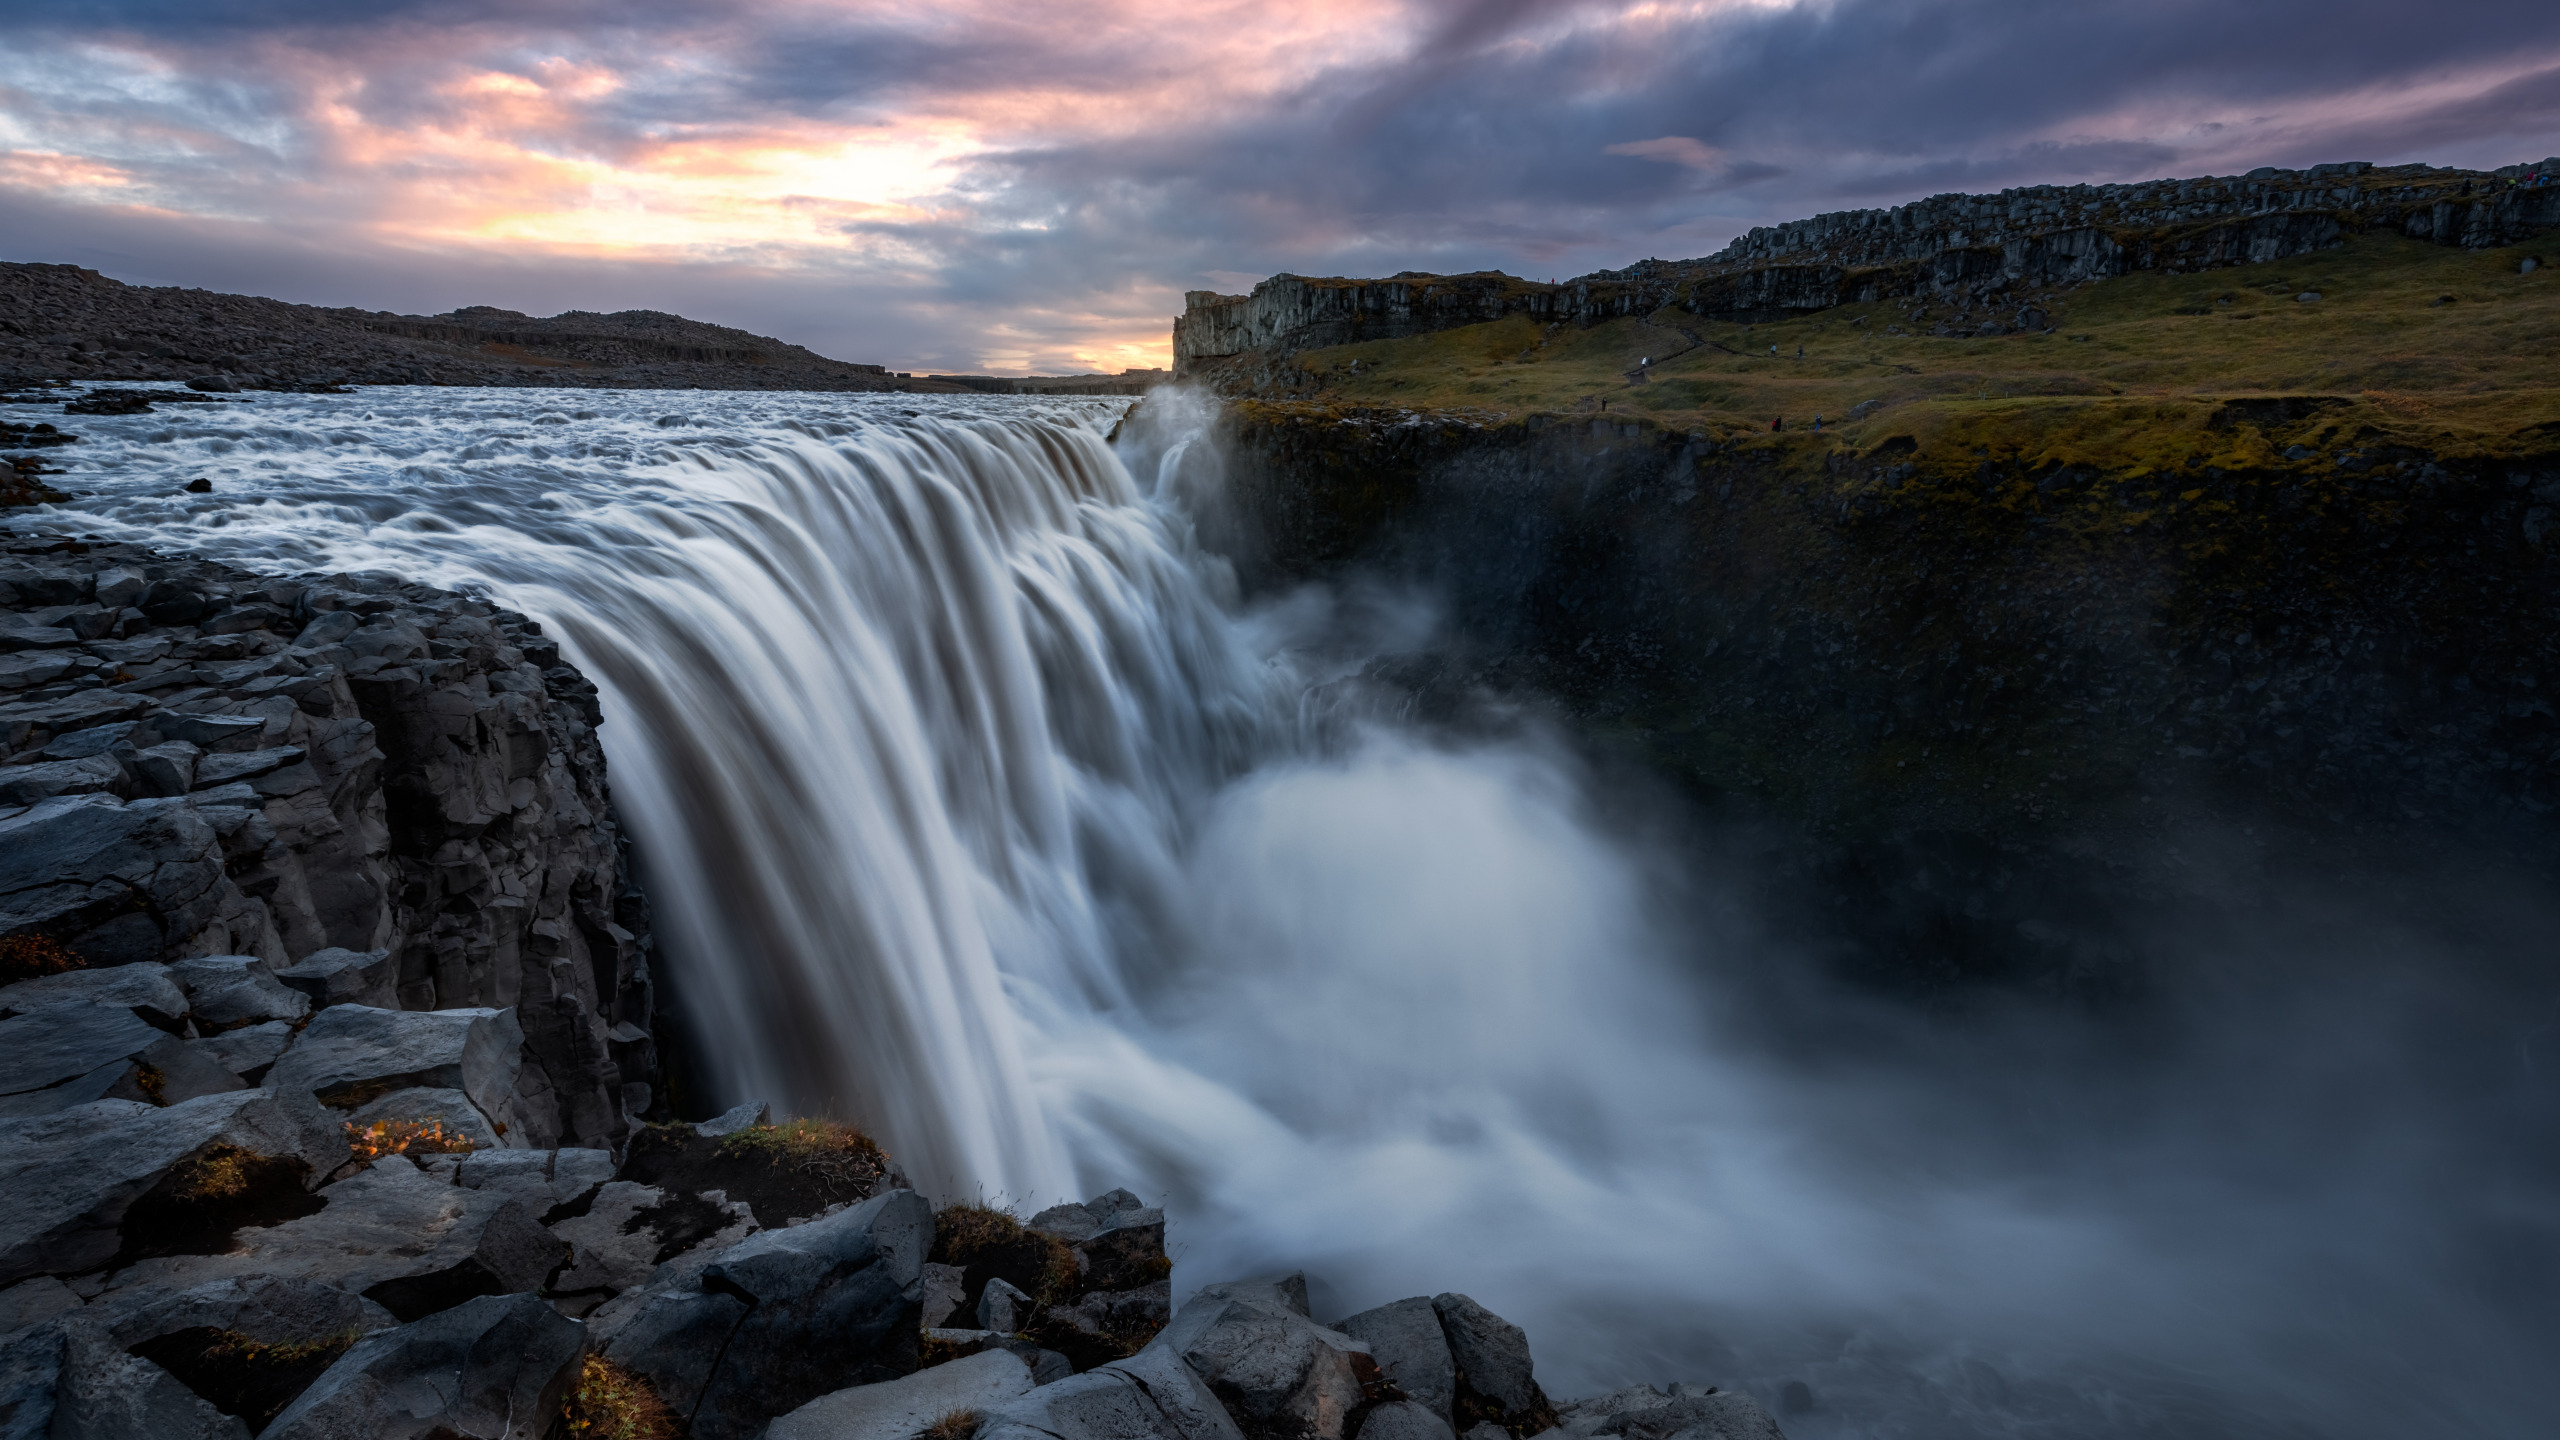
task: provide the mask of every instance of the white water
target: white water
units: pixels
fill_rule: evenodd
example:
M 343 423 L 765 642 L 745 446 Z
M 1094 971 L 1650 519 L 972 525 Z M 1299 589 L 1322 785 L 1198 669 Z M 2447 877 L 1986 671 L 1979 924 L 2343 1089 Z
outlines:
M 604 691 L 615 798 L 641 840 L 667 949 L 720 1092 L 859 1119 L 930 1189 L 1037 1204 L 1122 1183 L 1167 1202 L 1184 1284 L 1263 1267 L 1306 1266 L 1335 1314 L 1408 1294 L 1462 1288 L 1528 1326 L 1551 1388 L 1566 1395 L 1641 1379 L 1811 1385 L 1822 1407 L 1787 1419 L 1792 1434 L 2515 1434 L 2551 1395 L 2536 1363 L 2549 1305 L 2484 1305 L 2447 1236 L 2481 1217 L 2410 1179 L 2475 1159 L 2425 1106 L 2322 1128 L 2340 1084 L 2262 1044 L 2266 1026 L 2309 1025 L 2363 1047 L 2352 1079 L 2383 1093 L 2402 1070 L 2401 1009 L 2224 996 L 2239 1019 L 2200 1031 L 2186 1066 L 2129 1100 L 2046 1054 L 2015 1062 L 2056 1088 L 1985 1083 L 1975 1052 L 1932 1054 L 1927 1029 L 1826 991 L 1810 1002 L 1818 1024 L 1883 1038 L 1804 1059 L 1761 1027 L 1807 1007 L 1767 1001 L 1768 978 L 1801 970 L 1713 885 L 1678 879 L 1632 812 L 1532 730 L 1461 739 L 1408 727 L 1356 674 L 1374 654 L 1431 643 L 1423 599 L 1306 592 L 1248 609 L 1189 536 L 1186 506 L 1214 503 L 1218 469 L 1180 408 L 1116 453 L 1103 442 L 1118 403 L 389 390 L 83 423 L 69 486 L 94 493 L 51 526 L 200 548 L 273 570 L 377 569 L 490 592 L 540 618 Z M 2359 967 L 2378 941 L 2301 920 L 2240 944 L 2256 963 Z M 2517 1254 L 2547 1256 L 2549 1233 L 2525 1223 Z

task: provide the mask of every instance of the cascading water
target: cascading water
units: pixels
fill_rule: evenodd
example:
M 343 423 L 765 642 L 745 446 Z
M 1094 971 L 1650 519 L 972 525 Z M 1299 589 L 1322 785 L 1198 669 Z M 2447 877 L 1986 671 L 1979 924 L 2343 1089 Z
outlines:
M 95 422 L 68 483 L 92 495 L 45 524 L 203 549 L 264 569 L 377 569 L 490 592 L 544 620 L 604 692 L 615 799 L 640 839 L 678 986 L 718 1092 L 860 1119 L 928 1190 L 1036 1203 L 1121 1183 L 1166 1199 L 1183 1281 L 1303 1264 L 1335 1310 L 1460 1287 L 1526 1324 L 1558 1394 L 1647 1379 L 1811 1385 L 1790 1434 L 2508 1434 L 2550 1394 L 2531 1374 L 2548 1302 L 2483 1302 L 2434 1264 L 2373 1258 L 2438 1249 L 2549 1189 L 2531 1167 L 2506 1201 L 2442 1193 L 2477 1160 L 2443 1106 L 2333 1117 L 2355 1086 L 2257 1043 L 2270 1026 L 2352 1037 L 2373 1093 L 2410 1078 L 2408 1010 L 2225 990 L 2171 1080 L 2087 1084 L 2067 1025 L 2003 1031 L 2000 1084 L 1871 1001 L 1769 977 L 1804 974 L 1728 897 L 1675 878 L 1626 805 L 1529 726 L 1435 735 L 1398 722 L 1357 678 L 1376 653 L 1430 644 L 1428 607 L 1409 597 L 1305 591 L 1246 607 L 1186 518 L 1216 495 L 1202 409 L 1162 394 L 1114 450 L 1116 404 L 858 397 L 377 391 Z M 2192 951 L 2241 950 L 2270 975 L 2307 956 L 2331 973 L 2384 963 L 2378 934 L 2303 913 L 2264 934 L 2179 936 Z M 1805 1025 L 1874 1044 L 1801 1047 L 1777 1031 Z M 2427 969 L 2427 936 L 2391 936 Z

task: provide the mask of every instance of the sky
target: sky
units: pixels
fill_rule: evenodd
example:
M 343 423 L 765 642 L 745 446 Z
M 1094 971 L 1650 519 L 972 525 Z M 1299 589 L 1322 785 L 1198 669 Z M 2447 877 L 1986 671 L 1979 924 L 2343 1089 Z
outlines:
M 1538 279 L 1711 253 L 1750 226 L 1957 191 L 2212 174 L 2340 160 L 2494 167 L 2560 154 L 2560 7 L 2547 0 L 1727 0 L 1688 3 L 1540 0 L 1049 0 L 856 3 L 792 0 L 46 0 L 0 8 L 0 258 L 78 263 L 119 278 L 423 314 L 483 303 L 524 311 L 659 309 L 782 337 L 835 357 L 921 371 L 1068 373 L 1165 364 L 1184 290 L 1245 291 L 1260 277 L 1500 269 Z

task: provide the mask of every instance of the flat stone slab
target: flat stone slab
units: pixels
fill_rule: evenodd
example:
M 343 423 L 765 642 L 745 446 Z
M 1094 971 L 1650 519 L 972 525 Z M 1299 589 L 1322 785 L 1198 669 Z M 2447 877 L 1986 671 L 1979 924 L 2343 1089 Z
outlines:
M 325 1102 L 352 1108 L 394 1090 L 417 1087 L 461 1090 L 484 1114 L 502 1113 L 514 1089 L 524 1037 L 512 1009 L 469 1008 L 427 1012 L 404 1011 L 349 1004 L 323 1008 L 271 1074 L 271 1083 L 299 1085 Z

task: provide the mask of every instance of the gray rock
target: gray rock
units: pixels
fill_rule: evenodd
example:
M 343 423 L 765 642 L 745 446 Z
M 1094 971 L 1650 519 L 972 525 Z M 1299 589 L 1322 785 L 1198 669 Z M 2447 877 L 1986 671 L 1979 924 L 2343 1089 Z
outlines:
M 462 1435 L 537 1440 L 549 1431 L 577 1375 L 586 1350 L 585 1328 L 532 1294 L 477 1298 L 422 1320 L 360 1340 L 262 1433 L 266 1440 L 413 1440 Z
M 452 1183 L 452 1165 L 421 1167 L 408 1158 L 386 1158 L 320 1191 L 326 1208 L 279 1224 L 242 1230 L 223 1254 L 156 1257 L 138 1261 L 115 1274 L 118 1289 L 182 1288 L 232 1276 L 275 1275 L 314 1281 L 363 1295 L 407 1321 L 480 1297 L 536 1289 L 568 1256 L 567 1246 L 537 1222 L 542 1210 L 502 1191 L 468 1189 Z
M 767 1123 L 770 1111 L 769 1103 L 762 1101 L 750 1101 L 735 1107 L 710 1120 L 697 1123 L 694 1128 L 699 1135 L 716 1138 Z
M 144 963 L 70 971 L 0 987 L 0 1016 L 23 1013 L 51 1004 L 75 1001 L 127 1007 L 161 1029 L 174 1029 L 187 1015 L 189 1003 L 183 990 L 171 979 L 166 965 Z
M 0 1022 L 0 1096 L 15 1096 L 59 1087 L 105 1067 L 115 1066 L 166 1035 L 123 1005 L 71 1001 L 49 1005 Z
M 1258 1431 L 1340 1440 L 1349 1417 L 1364 1400 L 1363 1368 L 1376 1375 L 1374 1362 L 1360 1341 L 1317 1325 L 1304 1314 L 1304 1277 L 1293 1275 L 1203 1287 L 1146 1347 L 1176 1355 L 1244 1426 Z
M 136 743 L 136 732 L 141 729 L 139 721 L 123 720 L 60 734 L 37 753 L 49 760 L 62 760 L 105 757 L 118 745 Z
M 1163 1218 L 1161 1210 L 1146 1206 L 1140 1198 L 1125 1189 L 1116 1189 L 1082 1204 L 1064 1204 L 1043 1210 L 1033 1217 L 1028 1227 L 1062 1238 L 1072 1245 L 1081 1244 L 1111 1230 L 1134 1226 L 1161 1225 Z
M 1242 1440 L 1243 1433 L 1207 1386 L 1169 1350 L 1153 1350 L 1039 1387 L 990 1413 L 974 1440 Z
M 274 974 L 280 983 L 307 996 L 315 1009 L 349 1003 L 385 1009 L 397 1008 L 397 964 L 390 950 L 357 951 L 332 947 L 315 952 Z
M 130 782 L 124 767 L 112 757 L 96 756 L 83 759 L 62 760 L 0 768 L 0 805 L 31 805 L 53 797 L 116 793 L 123 790 Z
M 611 1152 L 589 1148 L 567 1147 L 553 1150 L 501 1150 L 475 1153 L 461 1160 L 455 1182 L 465 1188 L 503 1192 L 541 1210 L 565 1203 L 610 1181 L 617 1167 Z
M 1423 1404 L 1409 1400 L 1384 1403 L 1372 1408 L 1365 1417 L 1359 1432 L 1359 1440 L 1455 1440 L 1454 1433 L 1444 1418 Z
M 718 1255 L 700 1269 L 697 1286 L 656 1292 L 606 1341 L 606 1356 L 644 1375 L 668 1404 L 687 1415 L 695 1440 L 747 1440 L 772 1419 L 852 1380 L 865 1383 L 896 1378 L 902 1345 L 912 1345 L 924 1261 L 933 1233 L 931 1207 L 912 1191 L 898 1190 L 804 1225 L 760 1233 Z
M 194 788 L 197 762 L 204 752 L 196 745 L 183 741 L 170 741 L 138 751 L 125 762 L 127 767 L 148 793 L 159 796 L 180 796 Z
M 235 753 L 255 749 L 265 730 L 264 719 L 251 716 L 164 711 L 151 716 L 151 728 L 166 739 L 186 741 L 210 752 Z
M 327 1102 L 366 1099 L 393 1089 L 416 1087 L 462 1090 L 484 1114 L 501 1113 L 515 1087 L 523 1038 L 513 1010 L 482 1008 L 416 1012 L 348 1004 L 321 1009 L 271 1075 L 271 1083 L 301 1086 Z
M 1001 1278 L 990 1278 L 983 1290 L 977 1314 L 980 1328 L 1003 1334 L 1019 1333 L 1028 1324 L 1036 1304 L 1029 1295 Z
M 1168 1278 L 1137 1289 L 1118 1291 L 1091 1291 L 1077 1298 L 1072 1305 L 1048 1307 L 1047 1315 L 1098 1336 L 1152 1335 L 1171 1320 L 1171 1286 Z
M 172 977 L 188 992 L 199 1028 L 223 1029 L 275 1020 L 296 1021 L 311 1012 L 311 999 L 281 984 L 261 957 L 249 955 L 213 955 L 181 960 L 170 966 Z
M 246 1440 L 251 1433 L 241 1420 L 221 1413 L 156 1364 L 127 1354 L 86 1318 L 74 1313 L 22 1333 L 0 1350 L 0 1437 L 11 1440 Z
M 149 580 L 140 569 L 128 566 L 113 566 L 99 570 L 94 577 L 93 597 L 98 604 L 110 609 L 121 609 L 131 605 L 148 588 Z
M 922 1270 L 920 1323 L 926 1330 L 941 1327 L 959 1310 L 965 1299 L 965 1272 L 962 1268 L 943 1264 L 928 1263 Z
M 263 1275 L 222 1279 L 174 1293 L 156 1291 L 104 1298 L 91 1310 L 117 1345 L 128 1347 L 153 1338 L 197 1327 L 234 1331 L 266 1344 L 297 1343 L 350 1333 L 369 1333 L 395 1327 L 398 1319 L 376 1303 L 338 1288 L 299 1278 Z
M 146 1098 L 160 1105 L 174 1105 L 203 1096 L 247 1089 L 249 1082 L 199 1051 L 190 1043 L 164 1033 L 132 1058 L 152 1079 L 146 1086 L 139 1074 L 129 1084 L 142 1094 L 120 1098 Z M 115 1088 L 119 1094 L 124 1084 Z
M 122 804 L 107 795 L 58 796 L 0 821 L 0 934 L 36 930 L 53 935 L 98 966 L 159 960 L 246 902 L 225 873 L 219 835 L 205 818 L 183 800 L 153 800 Z
M 501 1150 L 502 1142 L 489 1119 L 472 1104 L 460 1090 L 410 1086 L 387 1094 L 349 1112 L 346 1121 L 361 1130 L 382 1122 L 441 1122 L 446 1134 L 467 1138 L 475 1152 Z
M 56 1315 L 78 1309 L 82 1303 L 80 1297 L 58 1278 L 51 1276 L 35 1276 L 0 1290 L 0 1340 L 50 1319 Z
M 306 753 L 301 747 L 280 746 L 234 754 L 207 755 L 195 764 L 191 789 L 205 789 L 258 778 L 304 761 Z
M 127 1209 L 175 1166 L 217 1144 L 300 1163 L 315 1185 L 347 1158 L 344 1134 L 309 1098 L 259 1089 L 204 1096 L 164 1108 L 120 1100 L 104 1100 L 52 1114 L 0 1120 L 0 1192 L 10 1199 L 0 1210 L 0 1285 L 38 1274 L 78 1275 L 105 1263 L 120 1247 L 119 1225 Z
M 1034 1388 L 1031 1370 L 1019 1357 L 999 1348 L 943 1364 L 899 1379 L 839 1390 L 815 1399 L 777 1418 L 764 1433 L 764 1440 L 909 1440 L 941 1418 L 958 1411 L 990 1412 Z
M 1500 1424 L 1489 1420 L 1479 1422 L 1469 1428 L 1461 1440 L 1515 1440 L 1511 1431 Z
M 646 1223 L 645 1216 L 667 1202 L 665 1190 L 628 1181 L 612 1181 L 600 1187 L 585 1214 L 553 1222 L 548 1228 L 573 1248 L 573 1262 L 552 1284 L 563 1295 L 602 1291 L 617 1293 L 641 1286 L 663 1262 L 659 1257 L 667 1239 Z
M 1535 1433 L 1555 1424 L 1553 1408 L 1535 1382 L 1526 1333 L 1462 1294 L 1443 1293 L 1432 1299 L 1457 1368 L 1460 1387 L 1459 1419 L 1471 1420 L 1465 1401 L 1470 1393 L 1499 1408 L 1499 1420 L 1520 1433 Z
M 1429 1298 L 1415 1297 L 1367 1310 L 1338 1322 L 1336 1328 L 1368 1345 L 1376 1362 L 1407 1396 L 1447 1424 L 1455 1412 L 1456 1364 L 1443 1333 L 1438 1314 Z
M 262 1077 L 296 1036 L 290 1022 L 278 1020 L 221 1032 L 187 1042 L 189 1047 L 213 1062 L 253 1083 Z

